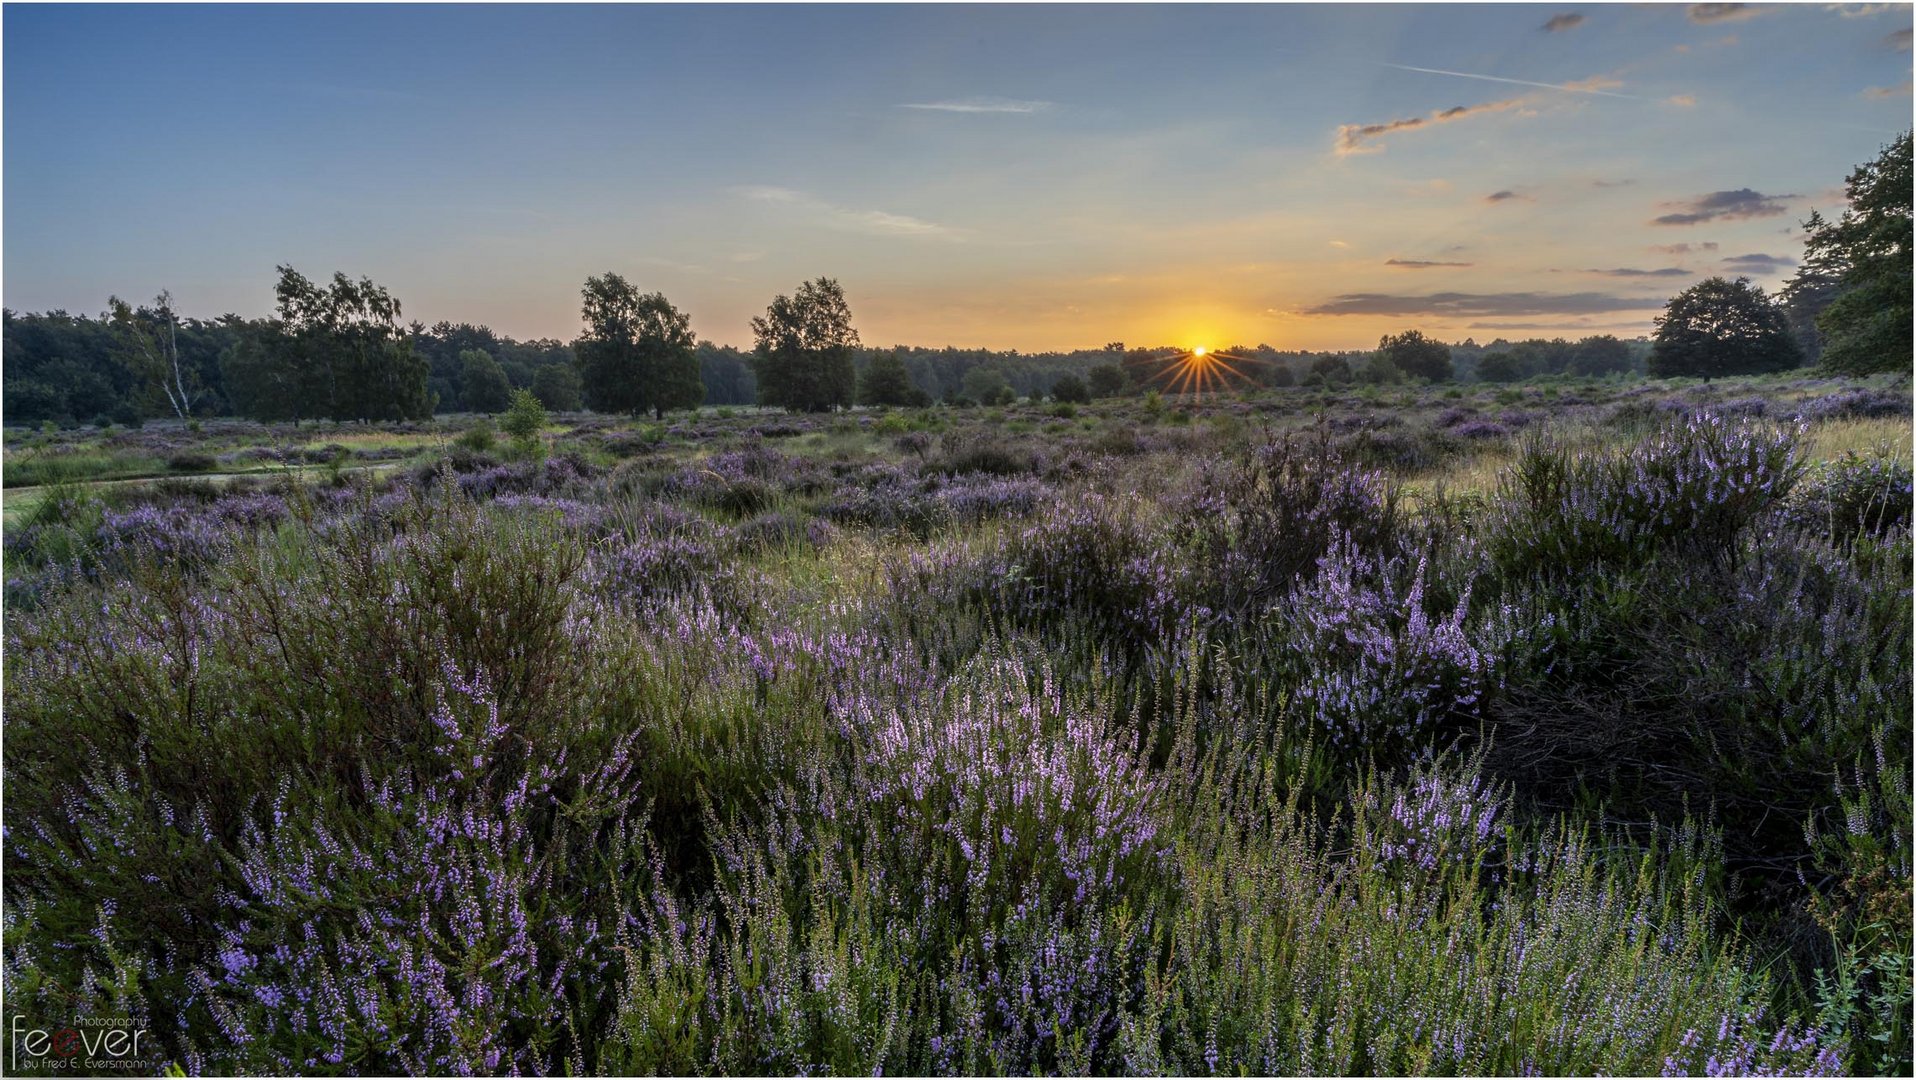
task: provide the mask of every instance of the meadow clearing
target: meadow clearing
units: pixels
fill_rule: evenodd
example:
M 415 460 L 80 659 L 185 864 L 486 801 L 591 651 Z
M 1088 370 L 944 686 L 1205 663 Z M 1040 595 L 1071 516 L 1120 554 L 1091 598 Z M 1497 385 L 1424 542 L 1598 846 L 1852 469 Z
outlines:
M 1908 1074 L 1910 1063 L 1911 386 L 1907 377 L 1788 374 L 1711 381 L 1553 378 L 1509 386 L 1329 389 L 807 415 L 710 408 L 653 422 L 578 412 L 516 442 L 472 416 L 376 425 L 225 422 L 5 435 L 5 1003 L 9 1014 L 130 1017 L 150 1034 L 151 1066 L 196 1072 Z

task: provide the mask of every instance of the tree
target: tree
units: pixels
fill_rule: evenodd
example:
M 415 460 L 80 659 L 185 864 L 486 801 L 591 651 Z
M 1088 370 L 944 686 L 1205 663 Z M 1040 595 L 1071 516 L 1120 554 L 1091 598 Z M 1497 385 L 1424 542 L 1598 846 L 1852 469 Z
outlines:
M 1373 385 L 1386 385 L 1403 381 L 1404 373 L 1383 351 L 1367 355 L 1358 365 L 1355 374 L 1356 380 Z
M 1446 381 L 1454 377 L 1449 347 L 1441 342 L 1427 338 L 1419 331 L 1412 329 L 1395 336 L 1387 335 L 1381 338 L 1378 351 L 1398 369 L 1409 376 L 1423 378 L 1432 382 Z
M 1340 385 L 1351 381 L 1352 373 L 1349 363 L 1342 355 L 1326 354 L 1315 359 L 1310 366 L 1311 375 L 1316 377 L 1317 384 Z
M 170 291 L 163 291 L 154 299 L 152 307 L 136 310 L 116 296 L 109 298 L 110 318 L 121 346 L 120 359 L 149 389 L 162 397 L 178 419 L 186 419 L 200 393 L 198 372 L 182 361 L 179 344 L 179 322 L 173 310 Z
M 822 277 L 802 284 L 792 297 L 776 296 L 764 316 L 754 317 L 751 324 L 755 337 L 754 364 L 760 404 L 779 406 L 794 411 L 818 412 L 852 404 L 855 388 L 853 352 L 860 343 L 843 290 L 835 280 Z
M 1745 277 L 1733 282 L 1717 277 L 1705 280 L 1672 298 L 1663 314 L 1653 321 L 1657 328 L 1647 370 L 1655 377 L 1699 376 L 1707 380 L 1718 376 L 1776 371 L 1794 367 L 1803 357 L 1790 331 L 1783 310 Z
M 641 294 L 620 275 L 609 273 L 587 279 L 582 291 L 585 332 L 575 344 L 581 372 L 585 404 L 596 411 L 640 414 L 650 410 L 657 419 L 670 409 L 697 407 L 704 397 L 689 319 L 659 293 Z
M 524 447 L 529 447 L 540 431 L 548 425 L 549 418 L 545 408 L 529 390 L 519 389 L 510 393 L 508 406 L 501 424 L 502 429 Z
M 1630 371 L 1632 366 L 1631 347 L 1613 335 L 1593 335 L 1580 340 L 1575 347 L 1570 366 L 1571 370 L 1580 376 L 1597 376 Z
M 466 409 L 473 412 L 494 413 L 506 408 L 512 394 L 512 388 L 505 372 L 491 354 L 482 349 L 464 350 L 460 355 L 462 370 L 460 382 L 462 400 Z
M 1518 381 L 1525 377 L 1525 371 L 1523 365 L 1513 353 L 1505 351 L 1486 353 L 1478 363 L 1477 374 L 1480 381 L 1498 383 L 1506 383 Z
M 245 341 L 222 358 L 222 371 L 234 386 L 233 401 L 245 413 L 260 419 L 329 418 L 339 420 L 420 419 L 430 415 L 434 403 L 427 385 L 430 364 L 412 350 L 410 338 L 399 326 L 400 302 L 368 277 L 355 282 L 338 272 L 328 287 L 319 287 L 289 266 L 279 266 L 277 317 L 254 326 Z
M 1811 229 L 1816 217 L 1806 223 L 1806 267 L 1815 266 L 1822 274 L 1838 273 L 1840 289 L 1815 321 L 1824 341 L 1821 363 L 1832 371 L 1854 374 L 1908 369 L 1912 350 L 1912 138 L 1908 131 L 1883 150 L 1876 160 L 1858 167 L 1847 179 L 1849 207 L 1838 222 Z
M 1088 403 L 1091 398 L 1091 393 L 1085 382 L 1074 374 L 1067 374 L 1058 378 L 1052 385 L 1050 395 L 1055 401 L 1079 404 Z
M 1016 400 L 1017 395 L 999 368 L 989 365 L 978 365 L 965 372 L 962 384 L 963 397 L 984 405 L 1010 404 Z
M 582 382 L 576 366 L 568 363 L 546 364 L 537 370 L 530 390 L 542 405 L 551 411 L 566 412 L 579 410 L 582 403 Z
M 1118 396 L 1126 392 L 1127 380 L 1124 369 L 1115 363 L 1103 363 L 1091 368 L 1088 374 L 1088 388 L 1091 395 L 1097 398 L 1105 398 Z
M 857 398 L 859 403 L 870 406 L 910 406 L 928 403 L 928 396 L 913 384 L 903 360 L 894 352 L 885 352 L 873 356 L 859 381 Z
M 1817 321 L 1843 290 L 1843 279 L 1850 269 L 1847 255 L 1837 244 L 1817 242 L 1833 226 L 1818 211 L 1812 210 L 1810 217 L 1800 224 L 1807 238 L 1804 258 L 1789 281 L 1779 290 L 1778 301 L 1783 307 L 1793 334 L 1809 362 L 1819 362 L 1825 345 L 1824 337 L 1817 327 Z

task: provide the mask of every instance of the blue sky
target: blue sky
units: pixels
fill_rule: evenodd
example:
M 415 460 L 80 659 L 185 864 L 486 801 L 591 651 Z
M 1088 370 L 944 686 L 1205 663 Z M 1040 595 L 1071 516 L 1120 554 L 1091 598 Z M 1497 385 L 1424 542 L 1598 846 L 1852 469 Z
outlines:
M 1909 5 L 739 6 L 7 6 L 4 13 L 4 304 L 16 310 L 101 311 L 109 294 L 143 298 L 167 287 L 189 313 L 268 313 L 276 264 L 370 276 L 400 296 L 408 318 L 483 322 L 514 336 L 575 336 L 583 278 L 611 269 L 679 304 L 703 338 L 749 345 L 748 318 L 808 277 L 838 277 L 867 342 L 1048 349 L 1108 342 L 1358 347 L 1412 325 L 1451 339 L 1646 332 L 1664 298 L 1707 274 L 1745 272 L 1770 289 L 1788 277 L 1809 209 L 1840 210 L 1842 179 L 1911 122 Z

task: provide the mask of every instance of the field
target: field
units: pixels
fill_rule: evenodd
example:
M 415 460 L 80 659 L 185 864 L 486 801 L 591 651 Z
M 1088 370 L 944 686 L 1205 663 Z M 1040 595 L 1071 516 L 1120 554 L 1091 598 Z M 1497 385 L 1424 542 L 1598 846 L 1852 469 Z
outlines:
M 1266 391 L 1255 395 L 796 415 L 747 408 L 674 414 L 659 422 L 568 413 L 527 447 L 459 418 L 387 426 L 148 425 L 140 430 L 6 433 L 5 1003 L 8 1014 L 129 1017 L 150 1035 L 151 1067 L 203 1072 L 501 1073 L 1908 1074 L 1911 1060 L 1911 387 L 1907 378 L 1791 375 L 1713 381 L 1545 380 L 1504 387 Z

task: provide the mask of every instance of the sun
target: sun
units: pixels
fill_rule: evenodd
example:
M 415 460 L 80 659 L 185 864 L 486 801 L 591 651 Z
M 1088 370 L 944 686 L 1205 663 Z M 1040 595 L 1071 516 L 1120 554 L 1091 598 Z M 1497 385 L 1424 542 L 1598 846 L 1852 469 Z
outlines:
M 1194 356 L 1199 357 L 1205 356 L 1209 351 L 1207 347 L 1199 345 L 1194 347 L 1191 351 Z

